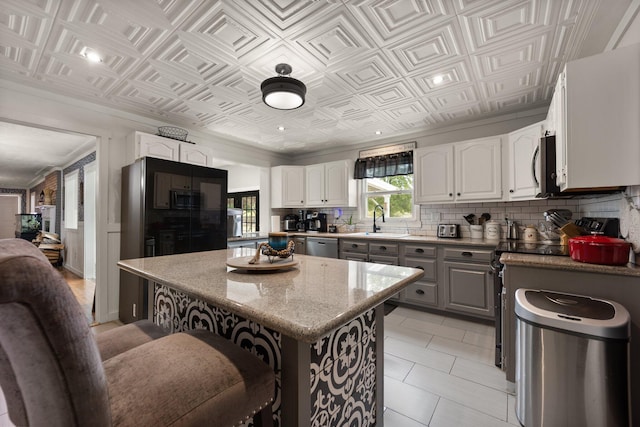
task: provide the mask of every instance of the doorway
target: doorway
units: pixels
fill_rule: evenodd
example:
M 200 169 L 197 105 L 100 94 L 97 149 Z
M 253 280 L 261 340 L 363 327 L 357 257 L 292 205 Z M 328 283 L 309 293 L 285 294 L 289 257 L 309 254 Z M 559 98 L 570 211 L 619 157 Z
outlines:
M 96 275 L 96 207 L 97 193 L 96 189 L 97 181 L 97 173 L 96 162 L 94 161 L 84 166 L 84 191 L 83 198 L 85 202 L 84 205 L 84 279 L 95 281 Z
M 16 214 L 21 213 L 21 196 L 14 194 L 2 194 L 0 197 L 0 238 L 15 238 L 16 222 Z

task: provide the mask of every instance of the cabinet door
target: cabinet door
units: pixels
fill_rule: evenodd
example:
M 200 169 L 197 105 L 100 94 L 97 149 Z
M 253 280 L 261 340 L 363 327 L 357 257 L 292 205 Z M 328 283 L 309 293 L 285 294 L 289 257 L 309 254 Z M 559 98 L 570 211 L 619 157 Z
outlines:
M 305 178 L 305 166 L 279 166 L 271 168 L 271 188 L 272 196 L 271 200 L 272 208 L 279 208 L 294 207 L 298 208 L 304 206 Z
M 453 144 L 447 144 L 431 147 L 427 147 L 416 150 L 414 154 L 414 198 L 416 203 L 450 202 L 454 200 Z
M 179 161 L 179 150 L 180 142 L 175 140 L 170 139 L 155 135 L 138 132 L 136 132 L 136 158 L 146 157 L 145 156 L 168 160 Z
M 566 96 L 565 77 L 566 73 L 563 71 L 559 76 L 552 99 L 554 115 L 556 150 L 556 183 L 563 191 L 566 187 L 566 158 L 567 146 L 566 122 Z
M 456 201 L 501 199 L 502 195 L 501 162 L 501 137 L 489 137 L 455 144 L 454 166 L 455 174 Z
M 349 193 L 349 183 L 351 179 L 349 166 L 347 161 L 337 161 L 324 164 L 324 180 L 325 206 L 336 207 L 350 206 Z
M 508 134 L 508 157 L 509 181 L 508 196 L 509 200 L 519 200 L 534 199 L 539 190 L 540 165 L 539 151 L 538 153 L 539 142 L 542 135 L 542 123 L 538 123 Z
M 489 318 L 494 317 L 492 283 L 488 265 L 473 264 L 457 262 L 444 261 L 444 307 L 448 310 L 472 314 Z
M 326 200 L 325 197 L 325 169 L 324 164 L 319 164 L 315 165 L 310 165 L 305 167 L 306 191 L 306 207 L 319 207 L 324 205 Z
M 198 165 L 200 166 L 211 167 L 213 164 L 213 150 L 207 147 L 198 146 L 193 144 L 185 143 L 181 143 L 179 152 L 180 162 Z

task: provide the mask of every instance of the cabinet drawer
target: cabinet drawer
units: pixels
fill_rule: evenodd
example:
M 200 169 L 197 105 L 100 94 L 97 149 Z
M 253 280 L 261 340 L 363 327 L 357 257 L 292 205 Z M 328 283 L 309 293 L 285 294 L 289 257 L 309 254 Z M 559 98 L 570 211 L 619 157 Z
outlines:
M 340 255 L 340 259 L 359 261 L 361 261 L 365 262 L 368 260 L 368 256 L 366 253 L 348 252 L 341 252 Z
M 398 256 L 398 244 L 387 242 L 387 243 L 384 242 L 380 243 L 369 243 L 369 254 L 375 254 L 393 256 Z
M 377 255 L 370 254 L 368 258 L 368 262 L 375 263 L 389 265 L 398 265 L 398 258 L 393 256 Z
M 404 290 L 404 296 L 405 302 L 408 302 L 422 305 L 437 306 L 437 284 L 418 282 L 414 282 L 406 287 Z
M 437 262 L 434 258 L 433 260 L 425 259 L 405 258 L 403 265 L 407 267 L 410 267 L 422 269 L 424 273 L 422 280 L 436 281 Z
M 489 262 L 492 260 L 494 251 L 486 249 L 462 248 L 445 248 L 444 253 L 444 259 L 452 259 L 463 260 L 471 262 Z
M 435 246 L 415 244 L 407 244 L 402 246 L 402 254 L 407 257 L 411 257 L 416 258 L 420 257 L 431 258 L 436 258 L 437 249 Z
M 346 240 L 340 240 L 340 250 L 345 252 L 349 252 L 368 253 L 369 249 L 368 248 L 368 243 L 360 241 Z

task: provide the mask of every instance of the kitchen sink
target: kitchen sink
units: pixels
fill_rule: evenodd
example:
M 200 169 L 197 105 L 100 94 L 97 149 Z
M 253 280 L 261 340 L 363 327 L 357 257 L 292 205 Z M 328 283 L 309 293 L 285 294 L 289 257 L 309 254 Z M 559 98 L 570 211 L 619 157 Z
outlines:
M 385 238 L 390 239 L 401 238 L 411 236 L 407 233 L 398 233 L 376 232 L 377 233 L 369 232 L 357 232 L 355 233 L 349 233 L 349 236 L 358 237 L 365 236 L 369 238 Z

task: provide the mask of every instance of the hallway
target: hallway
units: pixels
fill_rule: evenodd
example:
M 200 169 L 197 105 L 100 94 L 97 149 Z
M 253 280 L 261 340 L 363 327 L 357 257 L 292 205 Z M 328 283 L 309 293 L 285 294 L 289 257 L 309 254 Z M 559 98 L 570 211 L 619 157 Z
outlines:
M 75 296 L 81 306 L 89 324 L 92 326 L 95 322 L 94 304 L 95 288 L 95 282 L 83 279 L 70 271 L 60 267 L 58 270 L 66 280 Z

